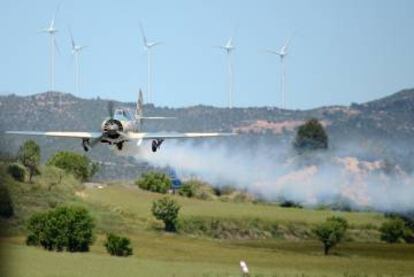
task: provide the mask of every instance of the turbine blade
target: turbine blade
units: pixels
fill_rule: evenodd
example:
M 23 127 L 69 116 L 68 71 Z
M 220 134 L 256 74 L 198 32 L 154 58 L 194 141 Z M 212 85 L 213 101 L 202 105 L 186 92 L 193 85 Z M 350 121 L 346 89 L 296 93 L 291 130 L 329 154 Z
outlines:
M 144 30 L 142 23 L 142 22 L 139 23 L 140 29 L 140 30 L 143 42 L 145 47 L 147 47 L 147 41 Z
M 165 43 L 161 42 L 152 42 L 154 43 L 150 43 L 150 46 L 151 48 Z
M 58 14 L 61 4 L 61 2 L 59 2 L 59 3 L 54 14 L 52 18 L 52 19 L 50 26 L 52 30 L 54 27 L 55 22 L 57 14 Z
M 72 51 L 74 51 L 76 47 L 76 46 L 73 36 L 72 32 L 70 28 L 71 27 L 68 27 L 70 35 L 71 41 Z
M 281 54 L 278 52 L 274 50 L 270 49 L 265 49 L 264 51 L 268 53 L 280 56 Z

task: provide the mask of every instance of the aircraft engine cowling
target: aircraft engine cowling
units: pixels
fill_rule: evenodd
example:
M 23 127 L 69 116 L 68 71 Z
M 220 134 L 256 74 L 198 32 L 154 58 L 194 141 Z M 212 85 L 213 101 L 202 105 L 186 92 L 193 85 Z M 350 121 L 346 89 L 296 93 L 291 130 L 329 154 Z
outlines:
M 105 133 L 108 138 L 115 139 L 119 138 L 119 136 L 120 136 L 118 132 L 122 132 L 123 131 L 123 127 L 122 124 L 119 120 L 113 119 L 109 119 L 105 121 L 104 121 L 102 125 L 102 132 Z

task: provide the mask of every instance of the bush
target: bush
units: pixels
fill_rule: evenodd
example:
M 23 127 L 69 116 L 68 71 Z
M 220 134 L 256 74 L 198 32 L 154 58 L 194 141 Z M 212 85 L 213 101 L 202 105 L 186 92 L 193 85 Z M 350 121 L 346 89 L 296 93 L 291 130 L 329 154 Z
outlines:
M 24 167 L 18 163 L 12 163 L 7 167 L 7 171 L 9 175 L 13 177 L 16 181 L 23 182 L 25 181 L 25 176 L 26 172 Z
M 85 181 L 92 177 L 97 171 L 98 169 L 96 164 L 91 162 L 87 156 L 78 154 L 73 152 L 61 151 L 63 152 L 58 152 L 49 159 L 47 163 L 48 166 L 54 166 L 58 168 L 63 169 L 64 171 L 73 175 L 78 179 L 82 181 Z
M 179 195 L 184 196 L 190 198 L 194 197 L 196 195 L 198 187 L 198 185 L 197 183 L 190 180 L 191 181 L 186 182 L 182 184 L 178 191 Z
M 222 196 L 231 194 L 237 190 L 232 186 L 227 185 L 225 186 L 219 187 L 215 187 L 213 188 L 214 192 L 215 195 L 219 197 Z
M 289 200 L 282 200 L 282 202 L 280 202 L 280 207 L 287 208 L 303 208 L 300 204 L 300 203 Z
M 324 246 L 324 255 L 328 255 L 330 249 L 342 240 L 345 235 L 348 226 L 347 221 L 343 218 L 334 216 L 327 218 L 326 222 L 325 222 L 316 226 L 313 230 L 314 233 L 323 244 Z
M 104 245 L 106 247 L 107 251 L 110 255 L 117 256 L 129 256 L 133 254 L 133 251 L 131 246 L 130 245 L 130 241 L 128 238 L 115 235 L 111 233 L 107 235 L 107 239 Z
M 310 150 L 328 149 L 328 137 L 324 128 L 320 122 L 316 119 L 310 119 L 304 124 L 299 127 L 296 136 L 295 140 L 293 144 L 295 149 L 300 153 Z
M 384 222 L 380 228 L 381 236 L 381 240 L 382 240 L 388 243 L 396 243 L 402 241 L 411 236 L 412 233 L 410 229 L 406 226 L 405 221 L 400 218 L 396 217 L 392 217 L 394 218 L 390 218 L 387 222 Z
M 180 208 L 180 207 L 177 202 L 169 197 L 164 197 L 162 198 L 154 201 L 151 210 L 155 218 L 156 218 L 163 221 L 165 225 L 165 231 L 170 232 L 175 232 L 177 228 L 177 223 L 178 215 Z
M 29 245 L 41 246 L 50 251 L 52 250 L 61 251 L 65 250 L 69 252 L 84 252 L 89 251 L 89 246 L 93 243 L 94 237 L 93 233 L 94 225 L 93 219 L 85 208 L 77 207 L 60 207 L 48 212 L 35 214 L 30 218 L 27 226 L 28 232 L 26 243 Z
M 20 148 L 18 154 L 18 158 L 27 169 L 28 169 L 29 173 L 29 182 L 32 182 L 32 179 L 33 175 L 40 173 L 38 168 L 40 163 L 40 148 L 38 144 L 34 141 L 32 140 L 27 140 Z
M 154 192 L 163 193 L 163 194 L 167 193 L 171 186 L 171 181 L 169 177 L 165 174 L 161 172 L 145 172 L 140 179 L 136 181 L 136 185 L 138 186 L 142 189 Z
M 7 187 L 3 185 L 0 185 L 0 216 L 4 218 L 9 218 L 13 216 L 14 215 L 14 211 L 13 204 L 9 191 Z

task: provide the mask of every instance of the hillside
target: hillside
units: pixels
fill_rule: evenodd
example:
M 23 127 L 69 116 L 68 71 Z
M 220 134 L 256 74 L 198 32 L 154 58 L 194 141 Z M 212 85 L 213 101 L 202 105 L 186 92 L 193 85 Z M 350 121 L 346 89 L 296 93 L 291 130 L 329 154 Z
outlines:
M 370 160 L 386 158 L 394 163 L 398 164 L 407 171 L 413 170 L 414 166 L 409 158 L 413 153 L 412 149 L 401 151 L 401 147 L 412 144 L 414 138 L 414 89 L 402 91 L 384 98 L 361 104 L 354 104 L 348 107 L 342 106 L 323 107 L 310 110 L 287 110 L 265 107 L 227 109 L 207 106 L 198 106 L 181 108 L 156 107 L 151 104 L 145 105 L 145 115 L 150 116 L 156 115 L 176 117 L 176 120 L 145 122 L 144 130 L 153 131 L 237 131 L 244 135 L 222 141 L 229 146 L 249 144 L 249 148 L 259 144 L 273 145 L 281 143 L 289 148 L 295 129 L 305 120 L 315 116 L 326 125 L 330 139 L 331 148 L 338 148 L 351 141 L 358 144 L 364 143 L 366 149 L 373 150 L 368 153 L 351 153 Z M 95 131 L 99 129 L 101 123 L 107 114 L 107 100 L 78 98 L 72 95 L 58 92 L 48 92 L 25 97 L 13 95 L 0 96 L 0 132 L 6 130 L 63 130 Z M 114 155 L 103 146 L 98 146 L 89 154 L 92 159 L 102 162 L 102 169 L 97 177 L 107 179 L 133 178 L 150 165 L 145 163 L 137 163 L 133 158 Z M 80 141 L 36 138 L 41 145 L 44 159 L 57 150 L 66 149 L 81 152 Z M 24 139 L 20 137 L 1 136 L 0 148 L 3 153 L 14 153 Z M 136 103 L 125 103 L 115 102 L 115 106 L 134 108 Z
M 11 190 L 16 209 L 14 218 L 6 220 L 1 219 L 0 250 L 0 261 L 4 263 L 0 269 L 1 276 L 55 276 L 57 272 L 62 276 L 214 276 L 239 276 L 239 260 L 246 260 L 254 276 L 319 277 L 368 276 L 409 276 L 413 270 L 413 245 L 405 244 L 390 245 L 379 242 L 378 228 L 385 219 L 381 214 L 370 212 L 344 212 L 325 210 L 313 210 L 293 208 L 282 208 L 278 206 L 258 203 L 192 199 L 178 196 L 172 196 L 181 206 L 180 221 L 190 223 L 193 227 L 212 218 L 217 222 L 209 228 L 216 228 L 221 237 L 215 237 L 179 229 L 179 234 L 168 234 L 161 231 L 160 223 L 153 218 L 150 212 L 152 201 L 161 198 L 160 194 L 147 192 L 125 183 L 102 184 L 102 188 L 81 184 L 69 175 L 65 175 L 61 184 L 50 189 L 48 184 L 59 177 L 52 168 L 43 168 L 41 175 L 35 177 L 34 184 L 21 183 L 12 180 L 4 171 L 4 167 L 0 165 L 0 180 Z M 58 205 L 79 205 L 87 207 L 97 224 L 97 239 L 89 253 L 63 253 L 46 251 L 40 248 L 26 246 L 24 242 L 25 234 L 24 223 L 32 213 L 52 208 Z M 321 246 L 310 234 L 310 228 L 333 215 L 342 216 L 350 222 L 350 228 L 346 241 L 334 249 L 334 255 L 326 257 L 322 255 Z M 109 257 L 103 245 L 106 232 L 114 232 L 129 236 L 134 248 L 134 255 L 127 258 Z M 276 231 L 273 237 L 253 237 L 263 231 L 262 224 L 273 223 Z

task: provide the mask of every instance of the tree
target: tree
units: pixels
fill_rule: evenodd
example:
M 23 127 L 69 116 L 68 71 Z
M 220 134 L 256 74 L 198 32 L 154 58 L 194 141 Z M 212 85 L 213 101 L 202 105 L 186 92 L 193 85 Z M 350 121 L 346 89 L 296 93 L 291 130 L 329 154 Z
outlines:
M 78 180 L 85 181 L 92 177 L 97 171 L 97 165 L 91 162 L 87 156 L 78 154 L 73 152 L 63 151 L 62 152 L 58 152 L 54 155 L 48 160 L 47 165 L 52 166 L 58 167 L 58 168 L 62 169 L 68 173 L 73 174 Z
M 388 220 L 389 221 L 384 222 L 380 228 L 381 236 L 381 240 L 382 240 L 388 243 L 396 243 L 402 241 L 406 238 L 410 237 L 412 233 L 410 229 L 406 225 L 403 219 L 397 217 L 393 217 Z
M 16 181 L 23 182 L 24 182 L 25 178 L 26 172 L 24 167 L 18 163 L 13 163 L 9 165 L 8 164 L 7 170 L 8 174 L 13 177 Z
M 117 256 L 129 256 L 133 254 L 133 251 L 131 246 L 130 245 L 130 241 L 128 238 L 115 235 L 116 234 L 109 233 L 111 234 L 107 234 L 107 239 L 104 245 L 110 255 Z
M 14 210 L 13 203 L 11 198 L 10 193 L 7 187 L 3 185 L 0 185 L 0 217 L 7 218 L 9 218 L 13 216 L 14 214 Z
M 348 226 L 347 221 L 343 218 L 334 216 L 326 219 L 326 221 L 316 226 L 313 230 L 314 233 L 323 244 L 324 248 L 324 255 L 328 255 L 330 249 L 340 242 L 343 238 L 346 232 Z
M 169 197 L 164 197 L 162 198 L 154 201 L 152 207 L 152 212 L 155 217 L 156 218 L 163 221 L 165 225 L 165 231 L 170 232 L 175 232 L 177 223 L 178 215 L 180 208 L 180 207 L 177 202 L 173 199 Z
M 27 140 L 20 148 L 18 154 L 18 158 L 27 169 L 28 169 L 29 173 L 29 182 L 32 182 L 32 178 L 35 173 L 36 175 L 39 171 L 38 166 L 39 168 L 40 160 L 40 148 L 38 144 L 34 141 L 32 140 Z
M 136 181 L 136 185 L 140 187 L 142 189 L 154 192 L 163 193 L 167 193 L 171 186 L 171 181 L 169 177 L 164 173 L 160 172 L 145 172 L 140 179 Z
M 34 214 L 29 220 L 27 228 L 28 232 L 26 243 L 29 245 L 39 245 L 50 251 L 52 250 L 61 251 L 65 250 L 69 252 L 84 252 L 89 251 L 89 246 L 93 243 L 94 239 L 93 229 L 95 227 L 93 219 L 85 208 L 79 207 L 59 207 L 48 212 Z
M 304 124 L 299 127 L 295 138 L 294 145 L 295 149 L 300 153 L 305 152 L 309 150 L 313 150 L 328 149 L 328 137 L 326 132 L 324 128 L 320 122 L 316 119 L 310 119 Z

